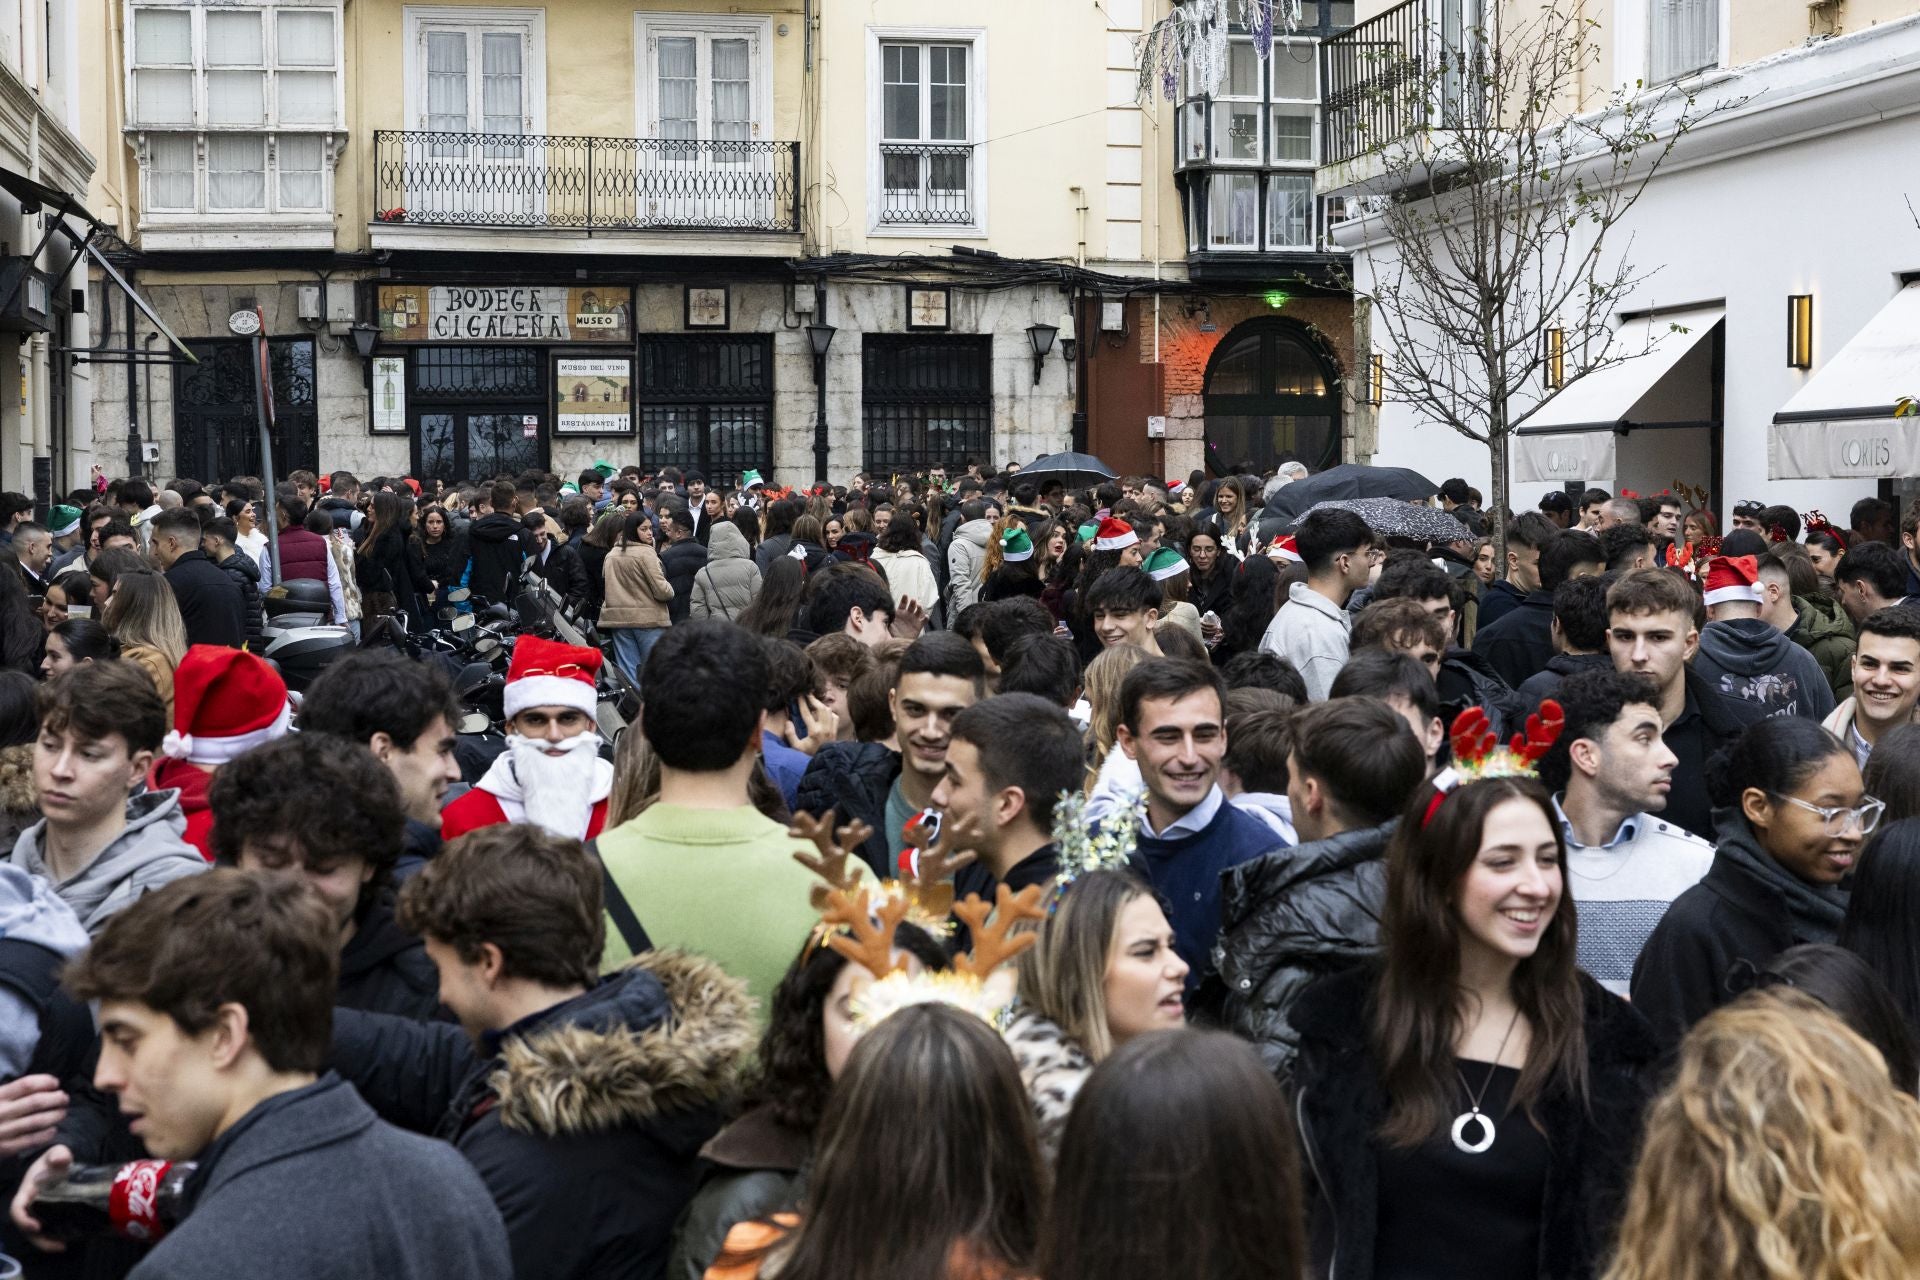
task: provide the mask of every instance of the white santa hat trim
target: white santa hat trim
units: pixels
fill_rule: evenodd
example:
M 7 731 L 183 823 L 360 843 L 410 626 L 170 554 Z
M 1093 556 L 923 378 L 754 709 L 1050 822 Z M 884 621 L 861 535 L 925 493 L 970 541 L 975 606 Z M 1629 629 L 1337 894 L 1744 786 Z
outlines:
M 1704 592 L 1703 603 L 1708 606 L 1729 602 L 1763 603 L 1763 596 L 1759 587 L 1752 584 L 1738 583 Z
M 530 707 L 559 706 L 578 710 L 590 716 L 597 712 L 597 693 L 595 685 L 587 681 L 563 676 L 541 674 L 527 676 L 507 682 L 504 689 L 503 706 L 506 718 L 511 719 Z
M 196 736 L 170 730 L 163 739 L 162 754 L 170 758 L 181 759 L 193 764 L 215 766 L 229 763 L 255 748 L 286 735 L 291 729 L 291 705 L 284 703 L 277 717 L 272 723 L 260 729 L 227 737 Z

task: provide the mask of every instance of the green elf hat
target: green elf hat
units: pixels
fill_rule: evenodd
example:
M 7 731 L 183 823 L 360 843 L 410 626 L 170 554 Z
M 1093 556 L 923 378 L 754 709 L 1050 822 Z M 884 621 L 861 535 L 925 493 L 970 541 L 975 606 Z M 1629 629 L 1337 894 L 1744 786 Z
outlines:
M 764 481 L 759 470 L 747 470 L 742 473 L 740 486 L 743 490 L 764 487 Z
M 1004 562 L 1020 562 L 1028 560 L 1033 556 L 1034 547 L 1024 526 L 1017 526 L 1006 530 L 1001 535 L 1001 545 Z
M 1163 547 L 1154 551 L 1144 563 L 1143 567 L 1155 581 L 1164 581 L 1190 570 L 1190 565 L 1178 552 L 1169 547 Z
M 1089 542 L 1094 539 L 1098 531 L 1099 526 L 1097 521 L 1090 521 L 1078 527 L 1076 534 L 1077 540 L 1081 542 Z
M 617 473 L 617 468 L 610 463 L 603 460 L 596 460 L 591 467 L 605 480 L 611 477 Z
M 54 505 L 49 512 L 48 523 L 51 534 L 55 537 L 65 536 L 77 532 L 82 516 L 82 511 L 78 507 L 67 505 Z

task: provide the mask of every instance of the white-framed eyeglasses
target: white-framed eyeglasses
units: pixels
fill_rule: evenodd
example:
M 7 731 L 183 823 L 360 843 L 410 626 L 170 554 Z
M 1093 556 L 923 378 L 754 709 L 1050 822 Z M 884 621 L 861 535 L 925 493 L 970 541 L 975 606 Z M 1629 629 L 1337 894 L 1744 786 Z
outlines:
M 1860 804 L 1853 806 L 1826 807 L 1818 806 L 1795 797 L 1778 794 L 1774 797 L 1821 816 L 1825 834 L 1829 836 L 1841 836 L 1850 824 L 1857 824 L 1861 836 L 1870 835 L 1876 828 L 1886 808 L 1885 802 L 1870 796 L 1864 797 Z

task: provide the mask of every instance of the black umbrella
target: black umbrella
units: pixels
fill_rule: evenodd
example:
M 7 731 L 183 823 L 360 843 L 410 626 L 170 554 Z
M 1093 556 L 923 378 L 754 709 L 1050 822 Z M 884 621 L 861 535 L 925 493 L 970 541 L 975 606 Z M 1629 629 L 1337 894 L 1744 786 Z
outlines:
M 1116 478 L 1116 474 L 1101 460 L 1094 455 L 1076 452 L 1063 452 L 1043 457 L 1021 468 L 1017 475 L 1016 480 L 1033 480 L 1037 482 L 1059 480 L 1069 489 L 1091 486 Z
M 1361 516 L 1371 531 L 1384 536 L 1396 536 L 1419 542 L 1446 543 L 1471 539 L 1473 535 L 1462 522 L 1438 508 L 1393 498 L 1335 500 L 1317 504 L 1300 518 L 1321 509 L 1345 509 Z
M 1438 485 L 1412 469 L 1354 464 L 1341 464 L 1281 487 L 1265 505 L 1259 533 L 1264 542 L 1319 503 L 1337 500 L 1367 498 L 1395 498 L 1409 501 L 1429 499 L 1438 493 Z

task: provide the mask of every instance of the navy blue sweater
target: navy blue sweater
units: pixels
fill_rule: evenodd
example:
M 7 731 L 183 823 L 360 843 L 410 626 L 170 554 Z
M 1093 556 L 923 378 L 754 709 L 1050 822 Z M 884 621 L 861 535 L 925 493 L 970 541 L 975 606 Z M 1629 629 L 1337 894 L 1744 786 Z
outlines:
M 1285 845 L 1269 825 L 1223 799 L 1218 812 L 1203 829 L 1166 839 L 1140 833 L 1135 859 L 1165 905 L 1174 931 L 1176 949 L 1190 967 L 1185 987 L 1190 994 L 1212 966 L 1212 953 L 1221 925 L 1221 877 L 1225 871 Z

